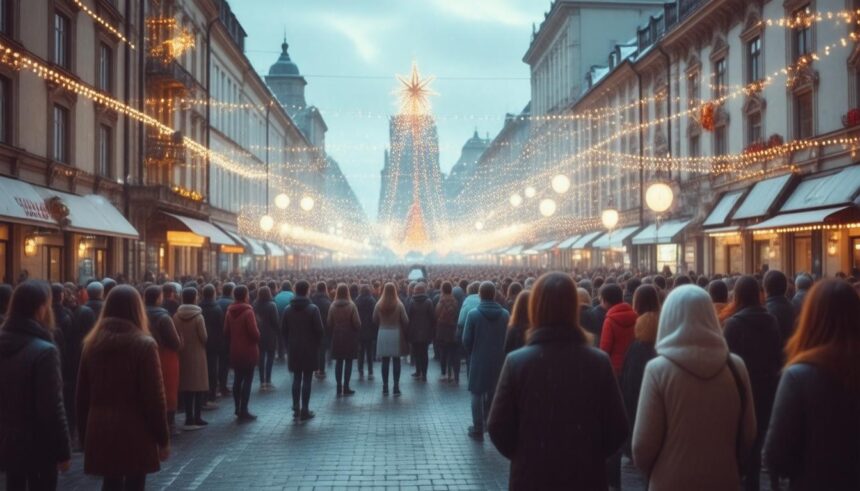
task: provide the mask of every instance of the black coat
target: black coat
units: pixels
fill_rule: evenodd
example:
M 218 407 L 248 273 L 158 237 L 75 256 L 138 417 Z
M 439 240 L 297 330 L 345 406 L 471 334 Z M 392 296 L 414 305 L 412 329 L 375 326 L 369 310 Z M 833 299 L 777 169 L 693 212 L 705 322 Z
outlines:
M 435 309 L 431 300 L 424 294 L 420 294 L 412 297 L 407 309 L 407 316 L 409 320 L 408 339 L 410 343 L 429 343 L 435 338 Z
M 0 470 L 13 470 L 20 471 L 42 469 L 70 459 L 70 439 L 63 399 L 63 385 L 59 352 L 48 331 L 31 319 L 9 319 L 0 331 Z
M 310 300 L 318 309 L 322 320 L 326 320 L 332 303 L 331 299 L 327 293 L 318 292 L 311 295 Z M 326 347 L 329 346 L 331 341 L 324 332 L 323 337 L 323 342 Z
M 835 377 L 824 369 L 808 364 L 795 364 L 786 369 L 780 380 L 769 428 L 764 446 L 764 463 L 771 472 L 790 478 L 790 490 L 860 490 L 860 390 L 847 388 Z
M 359 295 L 354 302 L 358 310 L 361 321 L 361 327 L 359 333 L 359 339 L 362 341 L 373 341 L 377 339 L 378 327 L 373 320 L 373 311 L 378 300 L 369 294 L 367 295 Z
M 598 305 L 590 308 L 586 306 L 580 306 L 580 325 L 588 332 L 594 336 L 594 346 L 600 346 L 600 340 L 603 326 L 607 312 L 602 305 Z
M 201 309 L 207 332 L 207 352 L 210 356 L 221 352 L 224 347 L 224 312 L 215 300 L 203 300 L 199 305 Z
M 505 339 L 505 355 L 520 348 L 525 345 L 525 333 L 526 331 L 525 326 L 518 325 L 508 326 Z
M 726 320 L 724 334 L 730 351 L 741 357 L 748 370 L 755 408 L 758 433 L 762 436 L 767 429 L 782 364 L 782 343 L 776 319 L 762 307 L 749 307 L 740 310 Z
M 289 306 L 285 309 L 281 324 L 283 336 L 287 348 L 288 360 L 288 369 L 293 373 L 301 371 L 314 371 L 318 369 L 318 354 L 324 334 L 323 324 L 319 308 L 306 297 L 297 296 L 291 302 Z
M 103 307 L 104 301 L 103 299 L 91 299 L 86 302 L 86 306 L 91 309 L 93 313 L 96 320 L 100 317 L 101 311 Z
M 96 313 L 89 307 L 85 305 L 79 305 L 72 313 L 72 320 L 81 339 L 85 338 L 86 336 L 95 325 L 97 318 Z
M 279 328 L 279 318 L 276 303 L 273 301 L 262 302 L 258 300 L 254 305 L 254 310 L 256 317 L 257 325 L 260 332 L 260 351 L 274 352 L 277 348 L 277 340 Z
M 656 353 L 654 344 L 635 339 L 626 353 L 620 377 L 620 384 L 624 403 L 627 413 L 628 420 L 632 426 L 635 421 L 635 416 L 637 412 L 639 399 L 645 367 L 650 360 L 656 357 Z
M 780 333 L 783 348 L 794 331 L 795 321 L 795 316 L 794 307 L 790 301 L 783 295 L 769 296 L 766 301 L 766 310 L 775 317 Z
M 510 489 L 607 489 L 605 461 L 619 449 L 627 437 L 629 431 L 620 392 L 608 356 L 597 349 L 575 343 L 571 331 L 554 328 L 541 328 L 533 332 L 527 346 L 507 356 L 489 416 L 488 430 L 495 447 L 511 461 Z

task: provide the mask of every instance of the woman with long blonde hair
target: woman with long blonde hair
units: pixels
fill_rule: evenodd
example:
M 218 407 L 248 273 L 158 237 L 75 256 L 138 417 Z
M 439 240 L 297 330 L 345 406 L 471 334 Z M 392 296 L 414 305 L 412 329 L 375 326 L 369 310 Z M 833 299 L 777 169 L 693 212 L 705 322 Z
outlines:
M 352 300 L 348 285 L 342 283 L 337 286 L 335 298 L 329 310 L 326 325 L 327 335 L 332 341 L 332 358 L 336 360 L 335 370 L 338 396 L 353 396 L 354 392 L 350 387 L 350 382 L 352 370 L 352 364 L 357 355 L 359 342 L 359 331 L 361 327 L 361 321 L 357 307 Z
M 388 383 L 389 365 L 393 365 L 393 388 L 395 397 L 400 395 L 399 383 L 401 368 L 400 357 L 408 355 L 409 351 L 406 334 L 409 323 L 405 308 L 398 297 L 395 285 L 390 282 L 385 284 L 381 297 L 374 310 L 373 315 L 374 322 L 378 324 L 379 328 L 377 342 L 377 355 L 382 358 L 383 395 L 388 395 Z

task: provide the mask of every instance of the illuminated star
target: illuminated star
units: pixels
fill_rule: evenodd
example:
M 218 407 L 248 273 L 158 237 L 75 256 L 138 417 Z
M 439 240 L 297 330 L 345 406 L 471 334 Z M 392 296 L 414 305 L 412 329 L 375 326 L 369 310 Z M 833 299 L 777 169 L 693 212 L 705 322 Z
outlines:
M 413 62 L 412 67 L 411 74 L 408 78 L 403 76 L 397 75 L 396 77 L 402 85 L 396 93 L 400 98 L 401 114 L 414 115 L 422 115 L 429 114 L 430 110 L 429 96 L 438 94 L 429 89 L 429 84 L 433 81 L 435 77 L 431 76 L 422 80 L 418 70 L 417 64 Z

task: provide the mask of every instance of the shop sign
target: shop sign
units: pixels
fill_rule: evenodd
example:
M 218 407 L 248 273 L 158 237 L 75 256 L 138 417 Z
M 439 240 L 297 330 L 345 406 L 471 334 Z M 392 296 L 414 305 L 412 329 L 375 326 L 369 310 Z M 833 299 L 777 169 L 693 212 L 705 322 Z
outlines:
M 37 201 L 16 196 L 14 199 L 23 212 L 25 217 L 39 219 L 47 221 L 50 221 L 52 218 L 44 202 L 45 201 Z

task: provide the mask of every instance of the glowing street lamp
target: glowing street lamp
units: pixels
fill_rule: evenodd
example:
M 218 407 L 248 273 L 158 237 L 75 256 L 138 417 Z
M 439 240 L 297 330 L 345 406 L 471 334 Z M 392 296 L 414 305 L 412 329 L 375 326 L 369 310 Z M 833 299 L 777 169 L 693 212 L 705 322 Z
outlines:
M 571 185 L 570 180 L 566 175 L 560 174 L 555 176 L 552 180 L 551 185 L 553 190 L 558 194 L 564 194 L 569 190 Z
M 545 217 L 549 217 L 553 215 L 556 211 L 557 206 L 554 200 L 550 199 L 545 199 L 540 202 L 539 208 L 541 215 Z
M 510 196 L 510 204 L 514 207 L 519 207 L 523 202 L 523 197 L 518 193 L 516 193 Z
M 276 207 L 282 210 L 288 208 L 290 204 L 290 200 L 289 196 L 284 193 L 279 193 L 275 198 L 275 203 Z
M 476 230 L 480 231 L 483 230 L 484 226 L 483 222 L 479 221 L 476 221 L 474 225 Z
M 301 199 L 300 203 L 300 207 L 305 211 L 311 211 L 314 207 L 315 203 L 313 198 L 309 196 L 306 196 Z
M 610 260 L 614 265 L 612 247 L 612 234 L 619 221 L 619 214 L 617 210 L 613 208 L 606 208 L 601 214 L 601 220 L 603 224 L 608 230 L 608 245 Z
M 529 186 L 524 189 L 524 193 L 527 199 L 528 198 L 533 198 L 536 194 L 536 190 L 533 186 Z
M 645 198 L 648 208 L 656 213 L 655 226 L 655 255 L 659 245 L 659 229 L 661 214 L 665 212 L 671 208 L 674 198 L 674 194 L 672 189 L 668 184 L 661 182 L 657 182 L 652 184 L 647 188 Z
M 267 215 L 263 215 L 260 220 L 259 224 L 261 229 L 265 232 L 269 232 L 273 229 L 274 225 L 274 220 L 271 216 Z

